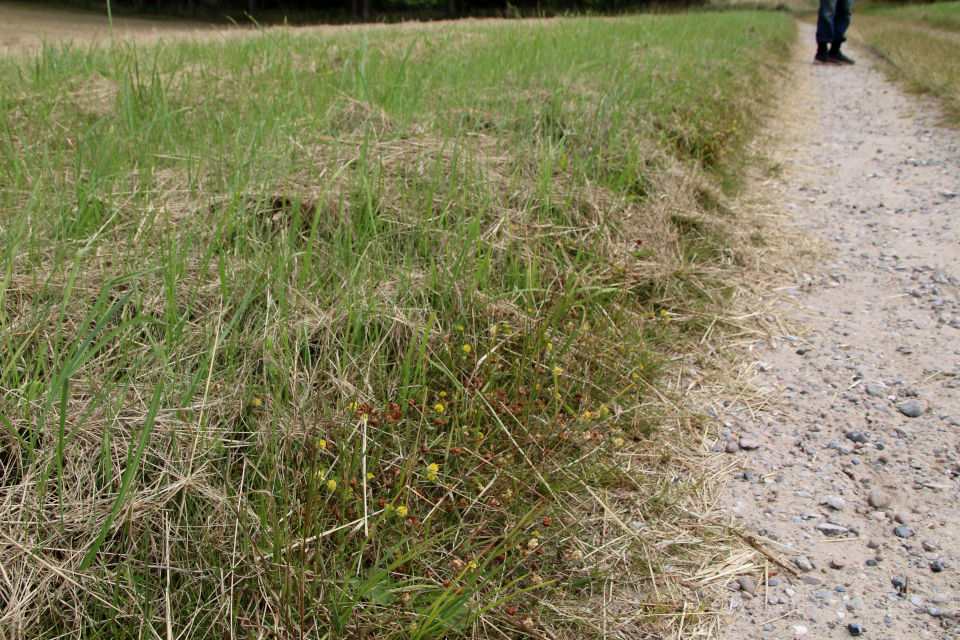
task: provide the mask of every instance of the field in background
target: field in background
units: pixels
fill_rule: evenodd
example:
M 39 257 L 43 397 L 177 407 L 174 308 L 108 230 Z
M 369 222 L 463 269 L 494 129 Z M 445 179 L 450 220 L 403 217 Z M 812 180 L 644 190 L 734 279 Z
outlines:
M 95 43 L 108 43 L 111 36 L 111 23 L 105 11 L 96 12 L 40 2 L 32 3 L 2 1 L 0 3 L 0 56 L 28 49 L 37 50 L 45 44 L 55 44 L 68 41 L 85 47 Z M 112 22 L 112 33 L 115 38 L 137 42 L 141 44 L 154 43 L 163 38 L 189 37 L 195 39 L 205 37 L 218 37 L 218 34 L 238 30 L 234 25 L 221 25 L 216 29 L 211 25 L 197 21 L 154 19 L 139 17 L 114 16 Z
M 853 36 L 868 45 L 892 65 L 893 74 L 915 91 L 929 93 L 941 99 L 949 119 L 954 122 L 960 122 L 960 2 L 945 2 L 933 4 L 911 5 L 901 7 L 875 6 L 855 15 L 851 31 Z
M 785 13 L 729 13 L 679 16 L 453 24 L 315 33 L 280 29 L 252 37 L 151 47 L 46 45 L 36 56 L 0 59 L 0 388 L 0 596 L 5 637 L 263 637 L 605 636 L 678 635 L 714 621 L 711 607 L 726 580 L 715 567 L 738 561 L 725 545 L 726 527 L 700 517 L 711 498 L 711 477 L 689 459 L 703 428 L 677 408 L 672 391 L 686 384 L 674 360 L 705 349 L 726 326 L 716 315 L 764 251 L 764 239 L 731 206 L 757 121 L 786 56 L 795 26 Z
M 960 31 L 960 2 L 935 2 L 937 3 L 912 4 L 896 6 L 886 5 L 868 5 L 867 14 L 875 16 L 880 16 L 895 19 L 899 22 L 911 22 L 934 28 L 956 31 Z

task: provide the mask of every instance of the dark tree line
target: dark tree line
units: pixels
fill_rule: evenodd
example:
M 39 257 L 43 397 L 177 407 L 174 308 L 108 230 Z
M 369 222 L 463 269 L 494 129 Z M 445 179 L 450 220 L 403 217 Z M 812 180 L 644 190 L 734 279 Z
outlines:
M 427 18 L 504 15 L 554 15 L 561 12 L 589 11 L 599 13 L 612 13 L 653 4 L 659 5 L 688 6 L 703 4 L 706 0 L 110 0 L 112 10 L 119 13 L 190 16 L 209 18 L 249 15 L 254 16 L 295 16 L 305 19 L 312 17 L 333 21 L 370 20 L 414 15 Z M 106 9 L 106 0 L 57 0 L 62 3 Z

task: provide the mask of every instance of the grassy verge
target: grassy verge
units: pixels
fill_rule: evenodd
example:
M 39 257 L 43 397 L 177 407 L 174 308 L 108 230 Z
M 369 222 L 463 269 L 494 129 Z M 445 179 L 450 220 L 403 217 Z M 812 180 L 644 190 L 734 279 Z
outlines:
M 960 34 L 953 31 L 960 31 L 960 1 L 930 5 L 910 6 L 899 8 L 879 7 L 855 16 L 852 32 L 855 37 L 869 46 L 890 63 L 895 76 L 903 81 L 914 91 L 930 93 L 941 100 L 951 121 L 960 123 Z
M 660 378 L 686 344 L 716 330 L 714 313 L 762 239 L 748 236 L 724 200 L 735 184 L 765 93 L 794 33 L 790 17 L 772 12 L 382 28 L 319 33 L 282 30 L 206 44 L 185 42 L 144 49 L 49 46 L 34 57 L 0 59 L 0 336 L 0 565 L 5 637 L 407 637 L 680 634 L 707 619 L 715 587 L 707 539 L 722 535 L 692 509 L 709 494 L 708 478 L 684 457 L 699 429 L 671 405 Z
M 869 6 L 866 11 L 868 15 L 884 17 L 901 22 L 911 22 L 923 26 L 954 31 L 960 31 L 960 2 L 934 2 L 936 3 L 893 6 L 881 4 Z

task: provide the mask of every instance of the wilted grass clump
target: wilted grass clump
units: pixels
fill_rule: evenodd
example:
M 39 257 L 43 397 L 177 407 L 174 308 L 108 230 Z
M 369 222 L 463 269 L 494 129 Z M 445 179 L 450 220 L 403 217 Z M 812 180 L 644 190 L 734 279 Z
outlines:
M 767 87 L 794 31 L 786 15 L 733 14 L 363 29 L 326 36 L 283 29 L 206 45 L 186 42 L 145 49 L 50 46 L 34 57 L 0 60 L 0 233 L 2 254 L 0 382 L 1 628 L 8 637 L 174 637 L 405 637 L 618 634 L 691 628 L 712 600 L 670 577 L 702 565 L 684 526 L 712 535 L 691 508 L 705 496 L 698 468 L 683 459 L 683 438 L 695 436 L 657 384 L 669 358 L 706 327 L 748 256 L 743 226 L 726 202 Z M 613 582 L 634 604 L 606 605 Z

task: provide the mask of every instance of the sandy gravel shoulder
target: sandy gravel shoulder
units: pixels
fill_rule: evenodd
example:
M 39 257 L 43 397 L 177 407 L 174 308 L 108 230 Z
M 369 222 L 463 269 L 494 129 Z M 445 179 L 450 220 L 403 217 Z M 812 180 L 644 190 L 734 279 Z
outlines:
M 802 42 L 792 63 L 796 84 L 783 109 L 784 142 L 779 152 L 785 171 L 768 185 L 779 199 L 786 219 L 827 245 L 829 258 L 782 289 L 766 320 L 784 330 L 751 346 L 753 384 L 768 402 L 762 406 L 734 403 L 703 408 L 716 418 L 716 430 L 708 445 L 743 463 L 729 474 L 722 505 L 730 519 L 769 541 L 769 548 L 782 552 L 789 570 L 777 566 L 730 581 L 726 606 L 729 638 L 848 638 L 859 634 L 874 639 L 957 638 L 960 601 L 960 298 L 960 132 L 940 127 L 937 105 L 902 92 L 879 71 L 868 53 L 851 48 L 857 66 L 813 66 L 813 26 L 802 24 Z

